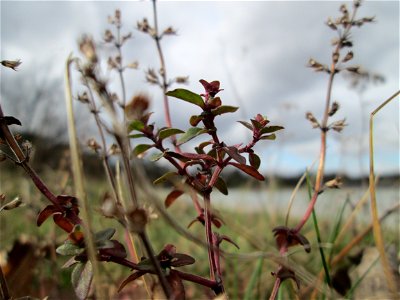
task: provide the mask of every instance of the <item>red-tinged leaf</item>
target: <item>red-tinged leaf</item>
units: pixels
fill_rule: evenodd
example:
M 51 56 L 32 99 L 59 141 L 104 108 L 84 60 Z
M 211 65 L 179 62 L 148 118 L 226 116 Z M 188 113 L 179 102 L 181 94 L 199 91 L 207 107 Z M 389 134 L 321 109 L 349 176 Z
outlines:
M 180 253 L 175 253 L 173 256 L 172 260 L 171 258 L 170 266 L 175 267 L 179 267 L 187 265 L 190 265 L 195 263 L 195 259 L 192 257 L 188 255 Z
M 250 130 L 253 131 L 253 127 L 252 124 L 249 123 L 244 121 L 238 121 L 238 122 Z
M 216 108 L 220 106 L 221 106 L 222 102 L 220 98 L 221 97 L 214 97 L 216 98 L 212 98 L 208 103 L 208 106 L 211 108 Z
M 119 287 L 117 292 L 119 293 L 127 284 L 139 278 L 148 272 L 144 271 L 136 271 L 128 277 L 123 281 Z
M 181 130 L 176 128 L 166 128 L 159 131 L 159 137 L 161 140 L 177 134 L 183 133 L 185 132 Z
M 284 129 L 284 127 L 280 126 L 267 126 L 269 127 L 265 127 L 259 132 L 262 134 L 271 133 Z
M 171 299 L 180 300 L 184 300 L 186 299 L 185 294 L 185 289 L 182 280 L 179 276 L 177 272 L 175 270 L 171 270 L 167 276 L 166 277 L 167 280 L 171 288 L 172 292 Z
M 113 247 L 105 249 L 99 249 L 99 252 L 100 254 L 108 257 L 109 256 L 122 258 L 126 258 L 127 257 L 127 253 L 125 248 L 121 243 L 116 240 L 111 240 L 112 244 L 113 242 Z
M 76 294 L 78 298 L 82 300 L 87 299 L 88 294 L 92 283 L 93 275 L 93 270 L 92 265 L 90 261 L 86 261 L 85 263 L 80 263 L 76 265 L 72 272 L 71 277 L 71 281 Z
M 212 114 L 215 116 L 220 115 L 227 113 L 232 113 L 237 111 L 238 109 L 238 107 L 230 106 L 220 106 L 215 109 L 212 110 Z
M 49 217 L 55 213 L 60 211 L 53 205 L 48 205 L 40 212 L 37 218 L 37 226 L 41 226 L 42 223 Z
M 194 115 L 190 117 L 189 122 L 191 125 L 191 126 L 195 127 L 196 126 L 202 121 L 204 117 L 200 115 Z
M 261 174 L 253 167 L 247 165 L 231 162 L 229 162 L 229 164 L 234 166 L 242 171 L 255 178 L 261 181 L 265 180 L 265 179 L 262 174 Z
M 173 190 L 173 191 L 169 193 L 165 200 L 165 207 L 167 208 L 179 197 L 183 194 L 184 194 L 184 192 L 179 190 Z
M 250 120 L 254 128 L 261 129 L 262 127 L 261 123 L 256 120 L 252 119 Z
M 196 127 L 191 127 L 181 136 L 180 137 L 177 142 L 178 145 L 181 145 L 202 134 L 207 132 L 207 129 Z
M 153 181 L 153 184 L 158 184 L 163 183 L 170 180 L 170 178 L 175 177 L 180 175 L 176 172 L 169 171 L 171 172 L 168 172 L 164 174 L 160 177 Z
M 82 244 L 82 243 L 84 239 L 84 235 L 82 231 L 80 230 L 80 226 L 78 225 L 76 225 L 73 230 L 73 231 L 69 233 L 68 237 L 74 244 L 78 245 Z
M 262 140 L 274 140 L 276 139 L 276 135 L 275 134 L 271 134 L 269 135 L 265 135 L 260 138 Z
M 214 186 L 223 194 L 226 195 L 228 195 L 228 191 L 227 186 L 224 180 L 220 177 L 219 176 Z
M 115 233 L 117 231 L 113 228 L 107 228 L 105 229 L 95 233 L 94 236 L 95 243 L 96 242 L 107 240 L 110 240 Z
M 237 249 L 241 249 L 240 248 L 232 239 L 225 235 L 222 235 L 220 236 L 221 240 L 224 240 L 230 243 L 236 247 Z
M 16 118 L 12 116 L 5 116 L 1 118 L 0 117 L 0 121 L 2 121 L 7 125 L 17 125 L 21 126 L 22 125 L 20 121 Z
M 171 151 L 166 151 L 164 155 L 164 156 L 168 156 L 167 155 L 171 157 L 175 158 L 183 162 L 186 162 L 190 160 L 190 159 L 184 157 L 179 153 L 178 153 Z
M 186 158 L 188 158 L 192 160 L 201 160 L 199 159 L 205 160 L 209 160 L 213 161 L 216 160 L 212 157 L 206 154 L 202 154 L 188 153 L 181 153 L 182 156 Z
M 241 155 L 236 147 L 230 146 L 229 147 L 225 147 L 223 148 L 224 150 L 228 155 L 239 163 L 242 164 L 246 164 L 246 158 Z
M 190 91 L 185 89 L 175 89 L 175 90 L 167 92 L 166 95 L 169 96 L 177 98 L 182 100 L 196 105 L 202 108 L 204 108 L 204 102 L 201 96 Z
M 65 231 L 69 233 L 70 232 L 74 229 L 74 225 L 72 224 L 60 214 L 54 214 L 53 217 L 54 222 L 61 228 Z
M 257 154 L 253 153 L 249 153 L 249 162 L 251 166 L 258 170 L 259 167 L 261 163 L 261 159 L 260 158 Z

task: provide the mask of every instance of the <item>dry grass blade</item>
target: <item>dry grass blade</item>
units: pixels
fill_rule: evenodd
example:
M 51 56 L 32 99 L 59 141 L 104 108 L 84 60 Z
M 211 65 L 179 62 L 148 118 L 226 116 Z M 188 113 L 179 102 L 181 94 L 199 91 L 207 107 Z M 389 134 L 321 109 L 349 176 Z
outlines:
M 369 185 L 370 190 L 371 206 L 371 210 L 373 222 L 373 231 L 375 242 L 379 252 L 381 261 L 384 271 L 388 286 L 394 297 L 397 293 L 396 283 L 392 273 L 390 267 L 385 251 L 385 247 L 381 228 L 379 220 L 376 199 L 375 183 L 374 164 L 374 152 L 373 131 L 374 117 L 379 111 L 400 94 L 400 91 L 398 91 L 379 106 L 371 113 L 370 118 L 369 146 L 370 148 L 369 154 L 370 162 Z
M 96 298 L 101 299 L 102 295 L 107 294 L 102 291 L 102 285 L 101 276 L 99 270 L 99 265 L 96 256 L 97 256 L 92 233 L 91 226 L 90 215 L 88 211 L 88 207 L 87 198 L 84 185 L 84 180 L 81 159 L 78 146 L 74 115 L 73 109 L 72 88 L 70 78 L 70 69 L 71 65 L 74 61 L 70 55 L 67 60 L 65 74 L 65 95 L 67 111 L 68 124 L 69 142 L 71 155 L 73 176 L 76 195 L 80 202 L 80 206 L 84 223 L 83 227 L 89 259 L 92 263 Z

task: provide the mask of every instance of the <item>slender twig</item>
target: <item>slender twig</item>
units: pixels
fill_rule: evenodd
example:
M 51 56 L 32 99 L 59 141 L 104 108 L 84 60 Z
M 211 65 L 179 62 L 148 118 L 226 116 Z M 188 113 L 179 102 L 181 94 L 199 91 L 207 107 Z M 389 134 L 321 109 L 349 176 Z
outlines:
M 377 204 L 376 201 L 375 180 L 374 161 L 374 147 L 373 134 L 374 116 L 383 108 L 400 94 L 400 91 L 398 91 L 380 105 L 371 113 L 370 118 L 369 148 L 370 169 L 369 178 L 369 184 L 371 203 L 371 211 L 373 222 L 373 232 L 376 246 L 377 246 L 385 275 L 390 290 L 395 296 L 397 293 L 397 286 L 386 255 L 381 226 L 379 221 Z
M 70 55 L 67 60 L 65 74 L 65 96 L 67 109 L 68 123 L 69 142 L 71 154 L 73 176 L 76 193 L 80 203 L 81 212 L 85 223 L 83 227 L 85 239 L 85 244 L 88 254 L 88 256 L 93 268 L 94 279 L 93 284 L 94 282 L 96 296 L 99 300 L 104 294 L 102 280 L 98 262 L 96 256 L 97 251 L 94 244 L 93 232 L 92 231 L 88 203 L 84 185 L 84 179 L 82 167 L 82 163 L 79 152 L 73 107 L 72 88 L 70 77 L 70 69 L 73 62 L 72 56 Z

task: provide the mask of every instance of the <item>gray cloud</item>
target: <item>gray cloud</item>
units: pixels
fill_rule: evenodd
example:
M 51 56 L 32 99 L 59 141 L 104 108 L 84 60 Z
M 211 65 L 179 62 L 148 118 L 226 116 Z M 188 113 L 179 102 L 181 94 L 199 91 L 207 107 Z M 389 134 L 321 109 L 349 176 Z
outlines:
M 306 1 L 258 2 L 159 2 L 158 7 L 160 29 L 171 25 L 178 30 L 178 36 L 167 38 L 162 41 L 169 76 L 190 75 L 189 88 L 197 92 L 203 91 L 198 79 L 220 80 L 224 91 L 220 94 L 225 104 L 242 106 L 241 110 L 218 121 L 221 126 L 221 134 L 234 144 L 248 138 L 246 130 L 234 121 L 252 117 L 259 112 L 267 115 L 273 123 L 285 125 L 286 130 L 278 136 L 278 140 L 259 147 L 259 151 L 267 157 L 266 170 L 271 164 L 283 172 L 299 172 L 313 161 L 319 150 L 319 136 L 304 117 L 306 111 L 310 110 L 319 118 L 323 110 L 327 81 L 327 77 L 313 72 L 305 67 L 310 56 L 322 62 L 329 62 L 331 50 L 330 41 L 335 35 L 333 31 L 323 24 L 329 16 L 337 17 L 339 2 Z M 23 75 L 48 76 L 62 78 L 65 59 L 70 52 L 78 53 L 76 42 L 79 36 L 85 32 L 89 33 L 99 40 L 105 28 L 109 27 L 105 20 L 117 8 L 121 8 L 125 31 L 133 31 L 134 39 L 128 43 L 124 53 L 126 61 L 139 60 L 141 70 L 127 73 L 128 96 L 140 91 L 147 91 L 153 98 L 154 121 L 164 125 L 160 91 L 144 83 L 144 70 L 150 67 L 157 69 L 159 64 L 154 43 L 149 37 L 135 30 L 136 22 L 144 17 L 152 20 L 151 2 L 21 2 L 1 1 L 1 59 L 22 58 L 23 64 L 17 75 L 1 70 L 3 103 L 18 116 L 20 107 L 9 104 L 16 99 L 4 99 L 5 87 L 14 84 Z M 360 95 L 354 90 L 350 90 L 348 81 L 341 76 L 336 77 L 333 98 L 342 104 L 337 118 L 346 117 L 349 125 L 342 134 L 342 142 L 332 133 L 329 150 L 334 159 L 327 164 L 330 170 L 339 170 L 345 161 L 349 172 L 355 175 L 360 145 L 351 141 L 366 141 L 367 130 L 362 131 L 362 121 L 367 123 L 369 112 L 399 88 L 399 2 L 367 2 L 360 9 L 359 16 L 376 16 L 377 22 L 354 30 L 354 63 L 363 65 L 367 69 L 385 76 L 387 82 L 378 86 L 371 85 L 362 96 L 364 105 L 360 107 Z M 397 103 L 381 112 L 375 128 L 378 133 L 376 142 L 385 154 L 385 160 L 378 155 L 377 162 L 382 161 L 380 172 L 398 172 L 399 117 Z M 198 111 L 186 104 L 175 105 L 177 100 L 170 99 L 174 125 L 181 128 L 188 128 L 187 114 L 194 114 Z M 118 90 L 119 84 L 115 83 L 110 86 Z

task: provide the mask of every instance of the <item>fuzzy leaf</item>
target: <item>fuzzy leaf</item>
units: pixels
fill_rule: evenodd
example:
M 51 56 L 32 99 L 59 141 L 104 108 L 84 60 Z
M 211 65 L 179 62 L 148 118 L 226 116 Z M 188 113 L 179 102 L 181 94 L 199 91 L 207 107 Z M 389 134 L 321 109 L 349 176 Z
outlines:
M 250 130 L 253 131 L 253 127 L 250 123 L 243 121 L 238 121 L 238 122 Z
M 123 281 L 119 287 L 117 292 L 119 293 L 127 284 L 133 281 L 147 273 L 146 271 L 136 271 Z
M 284 127 L 280 126 L 267 126 L 269 127 L 264 127 L 260 132 L 262 133 L 260 134 L 271 133 L 276 132 L 276 131 L 284 129 Z
M 238 107 L 230 106 L 220 106 L 215 109 L 212 110 L 212 114 L 215 116 L 227 113 L 232 113 L 237 111 L 238 109 Z
M 258 170 L 259 167 L 261 163 L 260 157 L 257 154 L 253 153 L 249 153 L 249 161 L 251 166 Z
M 193 115 L 192 117 L 191 115 L 189 122 L 191 125 L 192 126 L 194 127 L 198 125 L 198 123 L 202 121 L 203 120 L 203 116 L 199 115 Z
M 65 242 L 60 246 L 56 249 L 56 253 L 57 253 L 64 256 L 74 256 L 79 254 L 83 252 L 85 249 L 78 246 L 68 241 Z
M 197 136 L 207 132 L 207 130 L 203 128 L 195 127 L 191 127 L 178 139 L 177 144 L 180 145 L 181 145 L 196 137 Z
M 96 233 L 95 232 L 94 239 L 97 242 L 106 240 L 110 240 L 115 233 L 117 231 L 113 228 L 107 228 L 103 230 Z
M 217 182 L 216 180 L 215 186 L 222 194 L 227 195 L 228 195 L 228 191 L 227 186 L 224 180 L 220 177 L 218 177 Z
M 176 128 L 166 128 L 159 131 L 159 137 L 161 140 L 177 134 L 183 133 L 185 132 L 181 130 Z
M 72 272 L 71 277 L 71 281 L 74 288 L 76 294 L 79 299 L 86 299 L 88 295 L 92 281 L 93 277 L 93 272 L 92 265 L 90 261 L 86 261 L 85 263 L 81 263 L 75 266 L 75 267 Z
M 229 147 L 225 147 L 223 148 L 224 150 L 228 155 L 239 163 L 242 164 L 246 164 L 246 158 L 241 155 L 236 147 L 231 146 Z
M 50 216 L 59 211 L 54 205 L 48 205 L 40 212 L 37 218 L 37 225 L 38 227 Z
M 234 166 L 242 171 L 255 178 L 261 181 L 265 180 L 265 179 L 262 174 L 259 173 L 254 167 L 242 164 L 231 162 L 229 162 L 229 164 Z
M 160 153 L 156 153 L 150 156 L 149 159 L 149 160 L 153 162 L 157 161 L 163 157 L 164 157 L 164 153 L 162 152 L 158 152 Z
M 153 181 L 153 184 L 158 184 L 163 183 L 167 181 L 172 177 L 177 176 L 179 176 L 180 175 L 176 172 L 171 171 L 169 172 L 168 172 L 164 174 L 160 177 Z
M 141 154 L 146 151 L 152 147 L 152 145 L 144 144 L 140 144 L 136 146 L 132 152 L 135 156 L 137 156 Z
M 167 92 L 166 94 L 167 96 L 171 96 L 182 100 L 196 105 L 202 108 L 204 108 L 204 102 L 201 96 L 188 90 L 184 89 L 175 89 L 175 90 Z
M 260 138 L 262 140 L 274 140 L 276 139 L 276 135 L 275 134 L 271 134 L 269 135 L 265 135 Z
M 131 134 L 133 135 L 128 135 L 128 137 L 133 139 L 138 138 L 145 137 L 145 135 L 143 134 Z
M 213 161 L 216 160 L 212 157 L 206 154 L 202 154 L 188 153 L 180 153 L 183 157 L 188 158 L 192 160 L 197 160 L 201 159 L 204 160 L 209 160 Z
M 134 130 L 138 131 L 142 131 L 143 130 L 145 126 L 144 123 L 138 120 L 135 120 L 131 122 L 128 126 L 128 132 L 130 132 Z
M 179 190 L 173 190 L 173 191 L 169 193 L 165 200 L 165 207 L 168 208 L 177 198 L 183 194 L 184 194 L 184 192 Z

